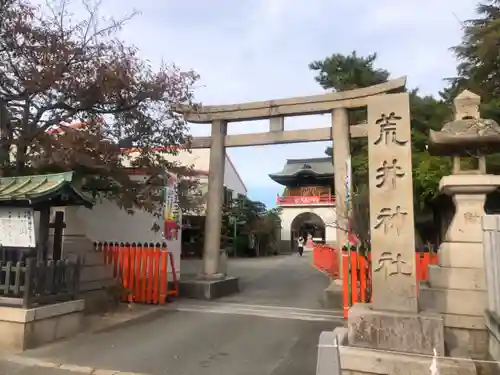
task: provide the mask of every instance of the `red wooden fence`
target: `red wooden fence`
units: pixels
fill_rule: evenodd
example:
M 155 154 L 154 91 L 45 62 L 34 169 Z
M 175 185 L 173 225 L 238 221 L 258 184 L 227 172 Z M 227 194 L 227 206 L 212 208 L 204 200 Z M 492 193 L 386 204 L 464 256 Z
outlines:
M 364 256 L 359 254 L 355 251 L 350 251 L 350 257 L 348 251 L 343 251 L 342 258 L 343 275 L 350 275 L 343 278 L 343 303 L 344 317 L 347 318 L 349 308 L 356 303 L 361 302 L 372 302 L 371 263 L 371 252 Z M 438 253 L 421 252 L 415 251 L 417 290 L 418 293 L 418 282 L 423 281 L 428 279 L 428 265 L 438 263 Z
M 349 308 L 354 304 L 358 302 L 371 302 L 372 294 L 371 269 L 371 252 L 364 257 L 355 251 L 348 252 L 344 250 L 342 253 L 343 295 L 343 301 L 344 317 L 347 317 Z M 339 264 L 338 249 L 328 245 L 316 244 L 313 250 L 313 264 L 315 267 L 333 278 L 339 278 Z M 438 263 L 438 257 L 437 253 L 423 252 L 416 251 L 415 253 L 417 282 L 428 279 L 428 265 Z
M 338 250 L 332 246 L 320 244 L 315 244 L 313 248 L 313 264 L 316 268 L 325 273 L 329 276 L 333 278 L 339 278 L 339 261 Z
M 122 301 L 149 304 L 166 304 L 168 296 L 178 296 L 178 283 L 173 254 L 168 252 L 165 244 L 152 244 L 96 243 L 96 249 L 103 252 L 105 263 L 113 265 L 114 276 L 120 279 L 124 290 Z M 169 289 L 169 282 L 168 277 L 169 267 L 171 272 L 173 289 Z

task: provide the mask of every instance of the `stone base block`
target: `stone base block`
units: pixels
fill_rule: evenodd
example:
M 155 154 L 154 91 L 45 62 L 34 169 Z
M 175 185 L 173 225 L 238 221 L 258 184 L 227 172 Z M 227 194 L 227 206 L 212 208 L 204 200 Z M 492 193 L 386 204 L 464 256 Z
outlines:
M 322 307 L 326 309 L 343 309 L 343 295 L 342 286 L 338 285 L 333 281 L 330 286 L 323 291 L 323 296 Z
M 445 267 L 470 268 L 484 269 L 483 242 L 443 242 L 439 249 L 438 265 Z
M 485 313 L 486 321 L 486 325 L 488 330 L 489 336 L 489 359 L 498 362 L 495 364 L 491 364 L 489 367 L 490 372 L 485 374 L 490 375 L 499 374 L 500 372 L 500 317 L 488 310 Z
M 29 349 L 61 339 L 72 336 L 82 331 L 83 327 L 83 320 L 84 300 L 79 300 L 39 307 L 32 309 L 27 309 L 7 307 L 0 307 L 0 331 L 3 333 L 0 336 L 0 349 L 10 351 L 19 351 Z
M 121 301 L 121 287 L 114 288 L 116 289 L 111 288 L 96 290 L 88 291 L 80 294 L 80 297 L 85 300 L 85 307 L 84 314 L 90 314 L 103 313 L 114 310 L 118 306 Z
M 491 359 L 500 363 L 500 341 L 497 340 L 494 336 L 490 335 L 489 340 L 489 350 L 491 357 L 490 356 Z M 491 368 L 490 372 L 492 375 L 495 374 L 499 374 L 500 372 L 500 364 L 491 364 Z
M 449 314 L 445 313 L 446 314 L 440 313 L 443 317 L 445 327 L 457 328 L 473 330 L 485 330 L 485 320 L 484 316 L 462 315 Z
M 443 289 L 429 287 L 424 284 L 420 284 L 419 299 L 420 306 L 422 310 L 426 310 L 435 311 L 441 313 L 452 313 L 456 315 L 462 315 L 483 316 L 485 308 L 487 307 L 487 292 L 483 290 Z
M 349 346 L 395 351 L 410 353 L 432 355 L 435 348 L 439 356 L 445 354 L 444 343 L 444 326 L 443 319 L 440 315 L 428 313 L 417 314 L 374 310 L 367 304 L 356 304 L 349 310 L 348 325 L 348 340 Z
M 429 285 L 435 288 L 446 288 L 470 290 L 486 290 L 486 278 L 484 269 L 470 268 L 453 268 L 434 265 L 429 265 Z
M 181 280 L 179 283 L 179 293 L 181 297 L 208 300 L 214 299 L 239 292 L 239 279 L 236 277 L 227 277 L 220 280 Z
M 489 339 L 487 330 L 473 330 L 445 327 L 445 340 L 447 348 L 450 354 L 455 350 L 459 349 L 474 359 L 484 360 L 488 358 L 488 347 Z
M 342 327 L 334 330 L 332 336 L 332 344 L 324 349 L 330 348 L 330 357 L 324 354 L 318 357 L 318 362 L 334 361 L 336 349 L 333 344 L 333 337 L 337 337 L 340 347 L 338 348 L 340 358 L 342 375 L 400 375 L 404 374 L 413 375 L 426 375 L 430 374 L 430 367 L 433 360 L 432 356 L 413 355 L 400 352 L 386 352 L 356 347 L 348 346 L 348 333 L 347 329 Z M 477 375 L 477 371 L 474 362 L 467 360 L 463 361 L 458 359 L 446 358 L 441 357 L 436 360 L 439 375 Z M 316 375 L 331 375 L 333 372 L 327 372 L 323 369 L 328 369 L 327 363 L 322 364 L 318 363 Z

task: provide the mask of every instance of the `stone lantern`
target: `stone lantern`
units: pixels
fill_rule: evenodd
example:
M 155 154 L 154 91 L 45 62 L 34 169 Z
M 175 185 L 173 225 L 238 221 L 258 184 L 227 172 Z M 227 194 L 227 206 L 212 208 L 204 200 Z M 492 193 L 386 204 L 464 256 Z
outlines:
M 495 121 L 481 118 L 479 113 L 480 97 L 469 91 L 464 91 L 454 99 L 455 119 L 445 123 L 441 131 L 430 131 L 430 154 L 453 157 L 453 173 L 442 178 L 439 185 L 439 191 L 451 197 L 455 206 L 455 213 L 447 229 L 438 253 L 439 265 L 429 267 L 429 279 L 427 285 L 421 285 L 420 294 L 420 303 L 422 308 L 436 311 L 443 315 L 445 326 L 445 341 L 449 351 L 461 347 L 469 348 L 472 358 L 485 351 L 488 340 L 485 324 L 484 311 L 487 306 L 487 296 L 484 265 L 482 219 L 485 214 L 484 207 L 487 194 L 492 192 L 500 186 L 500 176 L 487 174 L 486 169 L 486 155 L 500 148 L 500 127 Z M 461 161 L 463 157 L 476 158 L 477 166 L 468 169 L 462 168 Z

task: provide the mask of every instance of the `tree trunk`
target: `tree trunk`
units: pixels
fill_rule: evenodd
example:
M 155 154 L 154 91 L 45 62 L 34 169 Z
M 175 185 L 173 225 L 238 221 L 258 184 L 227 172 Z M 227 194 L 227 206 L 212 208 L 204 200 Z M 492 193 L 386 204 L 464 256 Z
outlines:
M 25 169 L 26 160 L 27 146 L 23 144 L 19 144 L 17 149 L 16 152 L 16 175 L 18 176 L 23 175 L 23 173 Z

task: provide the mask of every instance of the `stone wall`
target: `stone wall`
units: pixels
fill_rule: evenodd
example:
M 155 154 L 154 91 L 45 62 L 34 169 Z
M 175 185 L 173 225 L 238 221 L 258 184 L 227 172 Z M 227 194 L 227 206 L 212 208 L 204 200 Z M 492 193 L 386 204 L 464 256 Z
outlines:
M 483 217 L 483 235 L 486 281 L 488 293 L 488 305 L 485 313 L 486 319 L 486 324 L 489 336 L 489 353 L 492 359 L 500 362 L 500 215 L 487 215 Z M 498 370 L 500 373 L 500 365 Z
M 0 331 L 3 333 L 0 336 L 0 350 L 5 351 L 20 351 L 29 349 L 61 339 L 72 336 L 82 331 L 83 327 L 82 323 L 84 306 L 84 300 L 77 300 L 29 309 L 6 307 L 0 307 Z
M 93 243 L 85 233 L 86 226 L 78 215 L 79 207 L 68 207 L 64 209 L 66 226 L 63 237 L 63 257 L 70 259 L 79 257 L 82 263 L 82 267 L 80 273 L 80 295 L 86 302 L 85 309 L 88 313 L 105 311 L 114 306 L 116 298 L 113 294 L 113 288 L 119 283 L 113 276 L 113 270 L 111 265 L 105 265 L 104 258 L 102 252 L 96 252 Z

